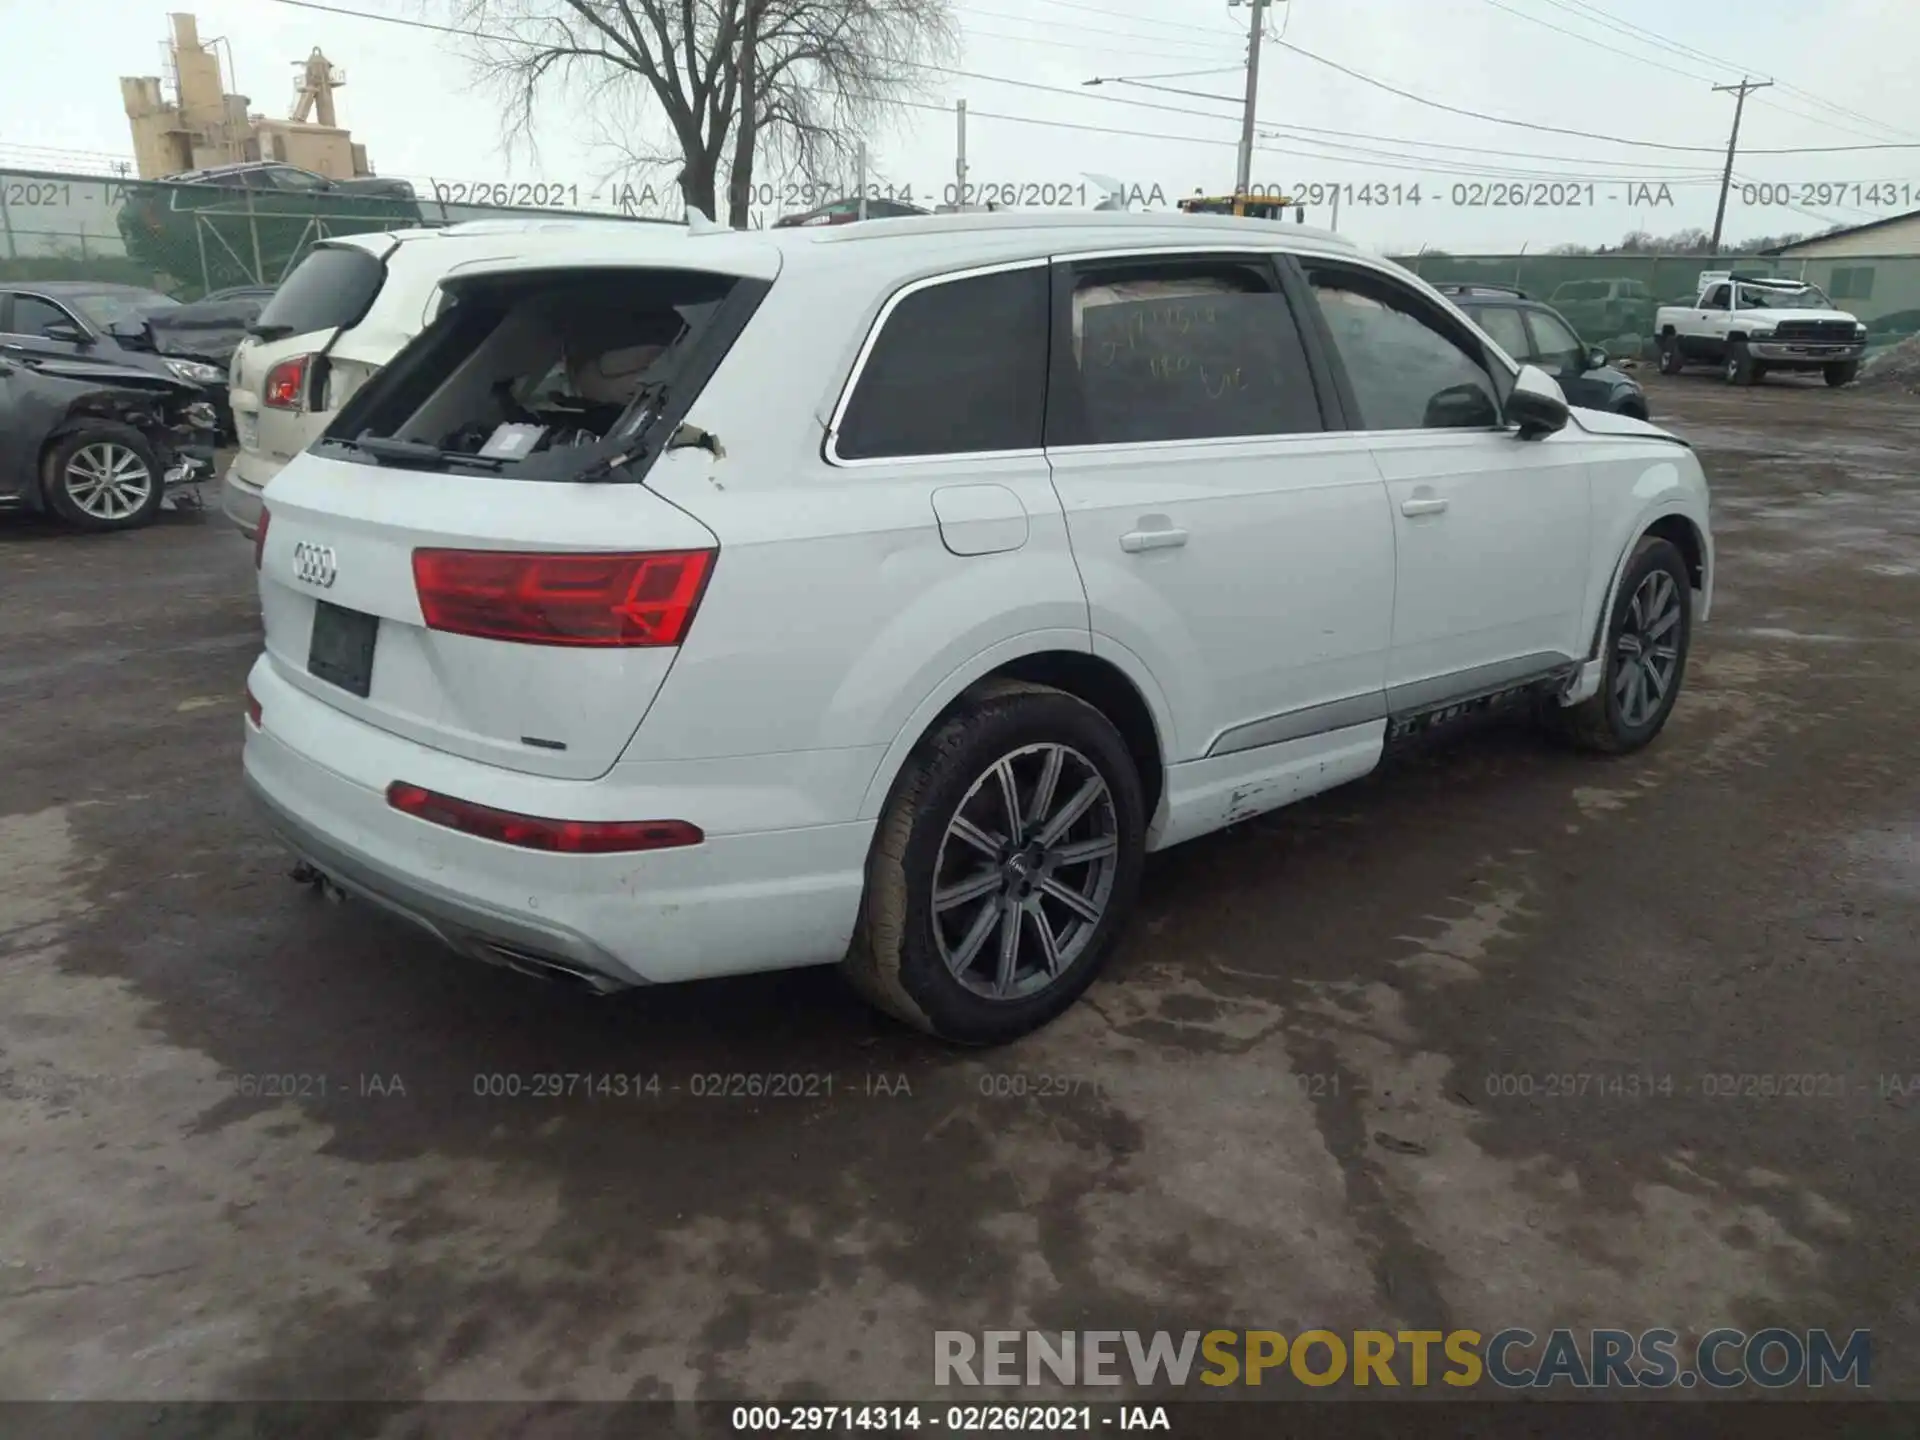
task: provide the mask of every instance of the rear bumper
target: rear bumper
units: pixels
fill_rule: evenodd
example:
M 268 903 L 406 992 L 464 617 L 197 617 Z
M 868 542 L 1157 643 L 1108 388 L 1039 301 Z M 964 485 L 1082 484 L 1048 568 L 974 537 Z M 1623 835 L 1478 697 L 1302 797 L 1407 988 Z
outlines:
M 581 936 L 557 927 L 528 924 L 522 919 L 424 879 L 399 874 L 294 813 L 249 771 L 244 778 L 249 794 L 286 845 L 342 891 L 396 915 L 427 931 L 449 948 L 475 959 L 516 968 L 565 972 L 602 992 L 631 986 L 637 980 L 618 961 Z
M 256 534 L 263 505 L 264 487 L 281 466 L 243 450 L 235 455 L 222 480 L 222 506 L 229 519 L 250 539 Z
M 827 824 L 751 833 L 719 833 L 738 789 L 714 781 L 712 768 L 646 766 L 644 784 L 624 778 L 621 766 L 601 781 L 540 780 L 428 749 L 330 709 L 274 675 L 272 662 L 262 659 L 248 683 L 263 706 L 265 730 L 247 724 L 244 766 L 249 791 L 287 845 L 346 892 L 403 917 L 469 957 L 526 969 L 561 968 L 600 990 L 838 961 L 844 954 L 857 918 L 873 821 Z M 453 831 L 395 811 L 386 803 L 385 786 L 397 778 L 529 815 L 685 819 L 707 830 L 703 845 L 633 854 L 573 856 L 529 851 Z

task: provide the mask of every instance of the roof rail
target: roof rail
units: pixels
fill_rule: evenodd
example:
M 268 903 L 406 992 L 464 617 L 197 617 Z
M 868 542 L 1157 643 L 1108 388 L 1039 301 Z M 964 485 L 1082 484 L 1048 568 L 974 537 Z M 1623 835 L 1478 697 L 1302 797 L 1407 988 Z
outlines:
M 1434 288 L 1444 294 L 1470 294 L 1476 292 L 1510 296 L 1523 299 L 1531 298 L 1523 288 L 1491 282 L 1469 281 L 1434 282 Z

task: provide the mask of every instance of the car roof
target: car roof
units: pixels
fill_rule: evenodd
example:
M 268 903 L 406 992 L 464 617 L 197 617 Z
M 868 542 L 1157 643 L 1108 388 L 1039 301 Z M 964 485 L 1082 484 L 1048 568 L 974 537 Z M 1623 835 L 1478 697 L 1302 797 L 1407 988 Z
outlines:
M 1226 216 L 1039 210 L 885 218 L 831 226 L 772 228 L 756 231 L 612 221 L 548 222 L 552 232 L 512 256 L 477 260 L 460 267 L 461 274 L 503 273 L 566 266 L 614 267 L 637 264 L 661 264 L 771 280 L 786 269 L 839 264 L 877 265 L 902 273 L 1044 257 L 1050 254 L 1220 246 L 1359 256 L 1368 253 L 1350 240 L 1313 227 Z

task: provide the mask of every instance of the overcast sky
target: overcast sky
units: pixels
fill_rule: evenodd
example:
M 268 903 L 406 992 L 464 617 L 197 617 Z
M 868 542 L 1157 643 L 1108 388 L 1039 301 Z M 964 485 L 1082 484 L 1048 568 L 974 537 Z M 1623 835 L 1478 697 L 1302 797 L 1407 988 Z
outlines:
M 1711 91 L 1750 65 L 1781 83 L 1748 101 L 1742 150 L 1908 142 L 1909 149 L 1742 157 L 1737 176 L 1792 187 L 1765 193 L 1790 204 L 1748 205 L 1735 185 L 1728 237 L 1825 229 L 1920 208 L 1920 0 L 1290 0 L 1272 7 L 1261 72 L 1260 123 L 1346 135 L 1271 132 L 1255 157 L 1256 182 L 1365 188 L 1378 204 L 1342 192 L 1338 228 L 1384 249 L 1510 250 L 1615 240 L 1625 231 L 1709 227 L 1734 98 Z M 954 68 L 1023 83 L 933 75 L 923 99 L 945 111 L 909 110 L 889 133 L 871 136 L 874 178 L 937 201 L 954 176 L 953 100 L 967 99 L 972 181 L 1077 188 L 1092 171 L 1171 197 L 1232 185 L 1248 11 L 1211 0 L 956 0 L 965 46 Z M 264 114 L 288 112 L 296 63 L 316 44 L 349 75 L 339 108 L 379 173 L 424 180 L 536 180 L 576 184 L 582 197 L 605 193 L 591 115 L 559 98 L 539 118 L 539 159 L 504 149 L 497 109 L 449 36 L 263 0 L 196 0 L 201 35 L 229 40 L 240 88 Z M 161 72 L 169 6 L 156 0 L 0 0 L 0 165 L 91 168 L 131 152 L 117 77 Z M 1515 126 L 1459 116 L 1388 93 L 1284 47 L 1290 44 L 1426 99 L 1523 122 Z M 344 7 L 395 16 L 447 18 L 444 0 L 328 0 Z M 1559 181 L 1524 200 L 1578 200 L 1579 205 L 1492 205 L 1489 180 Z M 1214 70 L 1148 82 L 1229 98 L 1212 100 L 1086 79 Z M 1595 16 L 1605 14 L 1722 61 L 1665 48 Z M 1664 149 L 1600 142 L 1600 135 L 1704 150 Z M 1328 224 L 1332 199 L 1324 188 L 1308 219 Z

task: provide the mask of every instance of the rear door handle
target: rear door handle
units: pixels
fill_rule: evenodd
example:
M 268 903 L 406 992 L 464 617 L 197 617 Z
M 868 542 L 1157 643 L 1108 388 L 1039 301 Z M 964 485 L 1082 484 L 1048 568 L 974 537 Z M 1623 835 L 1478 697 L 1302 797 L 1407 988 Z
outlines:
M 1403 515 L 1411 517 L 1441 513 L 1447 510 L 1449 502 L 1444 498 L 1411 498 L 1401 502 L 1400 509 Z
M 1149 550 L 1184 546 L 1188 539 L 1188 532 L 1180 527 L 1151 530 L 1138 530 L 1121 534 L 1120 547 L 1127 553 L 1137 553 Z

